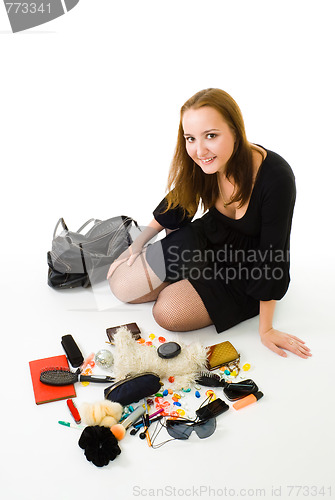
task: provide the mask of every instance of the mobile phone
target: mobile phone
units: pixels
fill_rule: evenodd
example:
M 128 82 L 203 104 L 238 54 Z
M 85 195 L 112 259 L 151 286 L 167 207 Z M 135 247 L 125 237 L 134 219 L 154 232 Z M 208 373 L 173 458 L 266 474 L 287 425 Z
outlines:
M 229 407 L 224 401 L 219 398 L 217 398 L 217 399 L 213 401 L 206 405 L 202 406 L 197 410 L 196 411 L 196 415 L 201 419 L 207 419 L 215 417 L 221 414 L 229 409 Z
M 228 384 L 224 387 L 223 391 L 227 398 L 231 401 L 235 401 L 239 399 L 243 398 L 258 391 L 258 387 L 253 380 L 249 379 L 236 383 L 232 383 Z

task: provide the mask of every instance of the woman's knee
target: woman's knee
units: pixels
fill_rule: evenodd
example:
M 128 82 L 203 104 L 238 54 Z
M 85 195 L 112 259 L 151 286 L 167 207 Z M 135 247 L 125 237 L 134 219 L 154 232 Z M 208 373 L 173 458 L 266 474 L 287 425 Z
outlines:
M 117 278 L 114 273 L 109 279 L 109 284 L 111 291 L 115 297 L 119 300 L 123 302 L 129 302 L 130 295 L 130 291 L 128 286 L 127 285 L 123 279 L 121 283 L 121 281 L 117 279 Z
M 155 303 L 152 310 L 153 316 L 158 325 L 167 330 L 172 331 L 180 331 L 180 323 L 177 318 L 168 300 L 164 300 L 164 298 L 159 298 Z

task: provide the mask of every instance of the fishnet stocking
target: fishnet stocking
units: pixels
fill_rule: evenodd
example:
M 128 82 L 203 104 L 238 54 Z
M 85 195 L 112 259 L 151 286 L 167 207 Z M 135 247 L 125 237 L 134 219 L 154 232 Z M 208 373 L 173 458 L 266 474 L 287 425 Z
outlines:
M 132 303 L 141 303 L 155 300 L 162 289 L 166 287 L 169 283 L 162 282 L 152 270 L 146 261 L 145 254 L 146 250 L 144 250 L 131 266 L 128 266 L 127 262 L 121 263 L 114 272 L 109 280 L 111 290 L 116 297 L 123 302 Z
M 153 309 L 153 314 L 156 321 L 161 327 L 171 331 L 186 331 L 198 329 L 211 325 L 212 321 L 198 293 L 188 280 L 182 280 L 172 284 L 162 282 L 152 270 L 145 259 L 145 249 L 130 267 L 126 262 L 119 265 L 109 280 L 110 287 L 114 295 L 121 301 L 134 304 L 147 302 L 156 300 Z
M 202 328 L 211 325 L 212 321 L 208 314 L 204 304 L 198 293 L 188 280 L 182 280 L 172 284 L 160 292 L 156 302 L 153 307 L 153 314 L 155 319 L 160 326 L 171 331 L 187 331 Z

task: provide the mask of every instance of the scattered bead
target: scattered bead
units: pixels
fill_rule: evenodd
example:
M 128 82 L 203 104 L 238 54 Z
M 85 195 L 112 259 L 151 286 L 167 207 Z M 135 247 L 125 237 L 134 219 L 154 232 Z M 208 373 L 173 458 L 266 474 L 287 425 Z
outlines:
M 248 363 L 244 364 L 242 368 L 244 371 L 248 371 L 251 367 L 252 366 Z
M 224 374 L 229 375 L 230 375 L 230 371 L 227 369 L 225 369 L 224 372 Z
M 182 404 L 177 401 L 176 400 L 173 404 L 176 406 L 179 406 L 180 408 L 181 405 Z
M 219 370 L 224 372 L 226 369 L 226 368 L 227 367 L 223 366 L 219 368 Z
M 190 392 L 191 390 L 191 388 L 188 388 L 184 389 L 183 387 L 182 391 L 186 393 Z
M 173 376 L 170 376 L 168 379 L 169 382 L 172 383 L 176 380 L 175 379 Z
M 173 390 L 169 388 L 168 390 L 168 394 L 171 394 L 169 395 L 173 394 Z
M 195 391 L 195 397 L 200 398 L 201 396 L 200 392 L 199 391 Z
M 212 399 L 211 400 L 211 401 L 215 401 L 215 400 L 217 397 L 213 390 L 207 390 L 206 392 L 206 396 Z
M 166 389 L 163 391 L 163 395 L 164 397 L 168 395 L 168 390 Z
M 160 336 L 158 339 L 160 343 L 164 343 L 166 340 L 164 337 Z
M 174 395 L 172 398 L 172 399 L 174 402 L 178 402 L 178 397 L 177 399 Z
M 177 411 L 172 411 L 171 413 L 170 411 L 170 416 L 173 417 L 177 417 L 178 419 L 179 415 Z
M 148 346 L 152 346 L 152 342 L 150 341 L 146 341 L 145 344 L 146 345 Z
M 163 396 L 163 394 L 161 393 L 157 393 L 155 394 L 156 398 L 162 398 Z
M 154 400 L 150 398 L 147 399 L 147 404 L 151 406 L 153 406 L 154 402 Z
M 155 335 L 154 334 L 150 334 L 149 337 L 151 340 L 155 339 Z
M 185 411 L 182 409 L 178 409 L 177 412 L 180 416 L 184 416 L 185 415 Z
M 145 343 L 145 339 L 141 338 L 140 338 L 136 341 L 140 344 L 144 344 Z
M 180 399 L 181 397 L 179 394 L 175 393 L 174 396 L 175 398 Z
M 197 384 L 198 385 L 194 385 L 194 387 L 196 390 L 200 390 L 201 388 L 201 386 Z

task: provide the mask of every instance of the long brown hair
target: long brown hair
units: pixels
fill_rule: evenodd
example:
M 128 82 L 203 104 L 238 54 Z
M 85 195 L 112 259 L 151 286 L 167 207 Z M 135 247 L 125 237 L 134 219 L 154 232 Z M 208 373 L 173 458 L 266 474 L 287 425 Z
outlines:
M 188 214 L 195 215 L 200 201 L 204 211 L 213 206 L 219 195 L 219 188 L 216 174 L 205 174 L 198 165 L 196 165 L 187 152 L 182 124 L 183 114 L 190 109 L 198 109 L 204 106 L 209 106 L 217 110 L 222 116 L 235 135 L 236 139 L 233 153 L 226 166 L 226 177 L 234 179 L 235 191 L 229 203 L 239 202 L 239 207 L 243 206 L 250 197 L 253 185 L 253 168 L 252 147 L 247 140 L 245 131 L 244 122 L 241 111 L 234 99 L 222 89 L 210 88 L 198 92 L 184 103 L 180 111 L 180 120 L 176 147 L 169 174 L 168 181 L 167 210 L 179 206 Z

